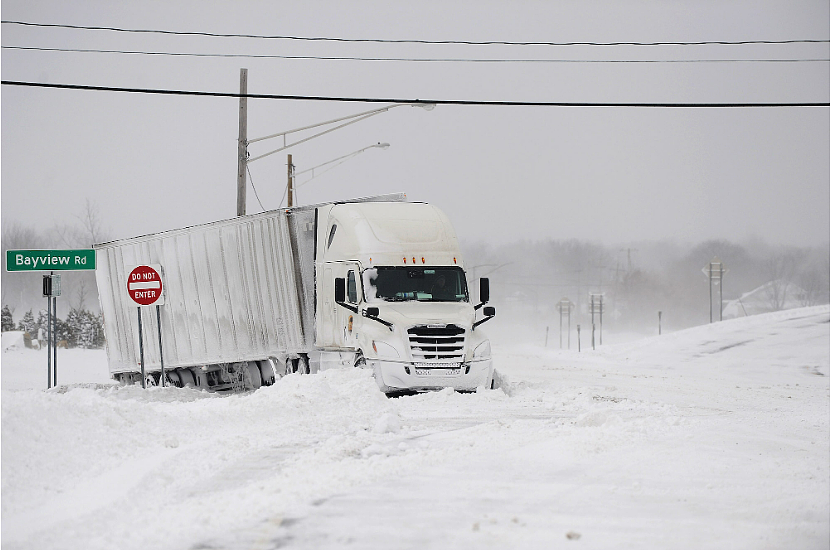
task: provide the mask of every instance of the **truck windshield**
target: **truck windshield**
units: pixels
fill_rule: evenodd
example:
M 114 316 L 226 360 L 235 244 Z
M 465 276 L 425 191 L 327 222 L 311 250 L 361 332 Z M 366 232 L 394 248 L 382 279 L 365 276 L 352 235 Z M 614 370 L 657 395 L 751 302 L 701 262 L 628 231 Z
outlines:
M 392 301 L 469 302 L 467 287 L 464 272 L 460 267 L 378 267 L 365 270 L 363 274 L 365 295 L 367 302 Z

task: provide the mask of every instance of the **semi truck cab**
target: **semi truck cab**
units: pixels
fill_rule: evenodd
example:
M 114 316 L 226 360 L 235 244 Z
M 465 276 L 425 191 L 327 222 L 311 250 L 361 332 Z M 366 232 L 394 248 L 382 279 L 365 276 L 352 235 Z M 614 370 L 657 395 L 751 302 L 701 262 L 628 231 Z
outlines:
M 481 386 L 492 387 L 493 367 L 489 340 L 478 327 L 496 314 L 494 308 L 485 306 L 489 296 L 488 279 L 479 281 L 479 303 L 474 306 L 455 233 L 447 217 L 435 206 L 422 203 L 394 202 L 328 204 L 318 208 L 316 247 L 316 348 L 320 351 L 318 368 L 323 370 L 348 364 L 371 369 L 379 388 L 386 393 L 434 390 L 449 387 L 462 391 L 472 391 Z

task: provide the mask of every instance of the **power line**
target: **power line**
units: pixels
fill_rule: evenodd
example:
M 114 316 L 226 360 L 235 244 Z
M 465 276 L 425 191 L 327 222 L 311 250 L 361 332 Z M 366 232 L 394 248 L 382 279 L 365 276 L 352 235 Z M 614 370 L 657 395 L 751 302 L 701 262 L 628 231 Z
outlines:
M 373 98 L 263 94 L 249 94 L 180 90 L 115 87 L 63 84 L 2 80 L 0 84 L 12 86 L 95 91 L 121 92 L 163 95 L 239 98 L 316 101 L 429 105 L 504 106 L 571 107 L 629 107 L 652 108 L 760 108 L 783 107 L 829 107 L 829 102 L 768 102 L 748 103 L 744 102 L 720 103 L 601 102 L 553 102 L 457 100 Z
M 263 205 L 259 197 L 255 185 L 254 187 L 253 177 L 252 177 L 250 172 L 250 168 L 246 164 L 246 168 L 248 172 L 249 180 L 251 183 L 252 189 L 254 190 L 255 196 L 263 212 L 267 211 L 266 210 Z
M 127 33 L 162 34 L 166 35 L 261 39 L 275 40 L 316 41 L 362 43 L 411 44 L 448 45 L 475 45 L 536 46 L 687 46 L 710 45 L 792 44 L 803 43 L 829 43 L 828 39 L 759 40 L 723 41 L 719 40 L 709 41 L 649 42 L 626 41 L 616 42 L 595 42 L 585 41 L 563 42 L 531 41 L 483 41 L 449 40 L 391 39 L 358 39 L 335 37 L 317 37 L 282 35 L 271 35 L 216 33 L 195 31 L 178 31 L 151 29 L 131 29 L 114 27 L 35 23 L 18 21 L 2 20 L 0 23 L 33 27 L 104 31 Z
M 283 55 L 271 54 L 231 54 L 122 50 L 63 48 L 11 46 L 1 46 L 5 50 L 35 51 L 52 52 L 121 54 L 155 56 L 218 58 L 242 58 L 267 59 L 349 61 L 412 62 L 449 63 L 564 63 L 577 64 L 582 63 L 601 64 L 605 63 L 622 64 L 628 63 L 641 64 L 686 63 L 785 63 L 830 62 L 830 58 L 770 59 L 672 59 L 668 60 L 650 59 L 605 59 L 601 60 L 581 59 L 499 58 L 426 58 L 336 56 Z

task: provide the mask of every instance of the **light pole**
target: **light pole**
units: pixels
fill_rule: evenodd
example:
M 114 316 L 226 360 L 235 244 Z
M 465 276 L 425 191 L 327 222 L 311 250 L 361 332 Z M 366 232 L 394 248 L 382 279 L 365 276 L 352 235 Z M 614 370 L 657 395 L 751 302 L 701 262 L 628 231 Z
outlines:
M 247 70 L 242 68 L 240 78 L 241 101 L 240 106 L 240 133 L 238 141 L 238 173 L 237 216 L 245 215 L 245 182 L 249 164 L 255 161 L 332 132 L 397 107 L 408 105 L 412 107 L 419 107 L 429 111 L 435 108 L 435 104 L 423 103 L 399 103 L 327 121 L 269 135 L 249 140 L 247 138 L 247 105 L 243 101 L 247 93 Z M 263 154 L 249 158 L 248 145 L 283 136 L 283 146 Z M 343 123 L 292 143 L 286 143 L 286 137 L 291 134 L 339 123 Z M 291 165 L 289 169 L 290 175 L 292 170 Z
M 384 143 L 378 142 L 378 143 L 368 146 L 348 154 L 339 157 L 302 171 L 294 172 L 294 166 L 292 162 L 292 156 L 288 155 L 289 172 L 288 173 L 287 194 L 288 198 L 287 207 L 296 206 L 294 190 L 299 187 L 307 183 L 316 177 L 313 170 L 335 163 L 339 164 L 346 161 L 355 156 L 369 149 L 378 148 L 385 150 L 390 147 L 390 143 Z M 312 177 L 298 185 L 296 182 L 296 176 L 312 172 Z

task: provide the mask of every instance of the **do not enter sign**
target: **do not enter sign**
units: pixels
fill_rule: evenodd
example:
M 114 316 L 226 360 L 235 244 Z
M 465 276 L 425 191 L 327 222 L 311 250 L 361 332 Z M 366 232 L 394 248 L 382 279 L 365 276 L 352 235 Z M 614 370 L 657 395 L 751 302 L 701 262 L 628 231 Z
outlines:
M 163 305 L 164 302 L 162 293 L 163 287 L 160 265 L 142 265 L 136 267 L 129 273 L 127 283 L 128 294 L 133 301 L 140 306 Z

